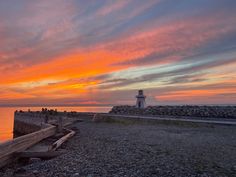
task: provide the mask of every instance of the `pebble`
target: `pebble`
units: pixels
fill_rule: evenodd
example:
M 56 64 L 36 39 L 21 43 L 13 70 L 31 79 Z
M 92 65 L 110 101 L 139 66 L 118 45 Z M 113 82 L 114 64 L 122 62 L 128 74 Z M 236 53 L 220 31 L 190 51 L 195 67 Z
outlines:
M 236 166 L 235 164 L 232 168 L 232 170 L 236 172 Z
M 80 122 L 73 125 L 79 129 L 80 133 L 76 135 L 66 143 L 64 147 L 68 152 L 56 158 L 45 161 L 42 161 L 30 164 L 22 168 L 17 169 L 16 171 L 39 177 L 113 177 L 155 177 L 159 176 L 164 177 L 214 177 L 218 176 L 227 177 L 229 172 L 231 173 L 235 167 L 235 159 L 236 153 L 233 148 L 226 147 L 236 147 L 236 136 L 228 136 L 236 133 L 235 127 L 224 127 L 220 126 L 213 129 L 202 127 L 193 128 L 189 127 L 158 125 L 144 125 L 140 124 L 126 125 L 111 123 L 106 123 Z M 0 176 L 4 176 L 11 177 L 10 171 L 6 169 L 5 174 L 0 172 Z M 214 168 L 214 166 L 219 166 L 222 168 Z M 227 146 L 222 146 L 222 144 L 227 144 Z

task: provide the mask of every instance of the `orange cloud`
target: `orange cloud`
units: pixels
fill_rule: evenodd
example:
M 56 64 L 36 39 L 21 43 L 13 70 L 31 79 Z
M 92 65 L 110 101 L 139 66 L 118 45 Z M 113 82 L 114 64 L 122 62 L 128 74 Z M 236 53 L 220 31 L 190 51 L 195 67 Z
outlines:
M 201 89 L 195 90 L 191 90 L 175 91 L 169 92 L 165 94 L 158 96 L 156 96 L 156 99 L 159 100 L 163 101 L 167 101 L 186 100 L 193 100 L 194 102 L 194 99 L 203 99 L 206 97 L 213 97 L 222 94 L 236 94 L 236 89 L 228 88 L 224 88 L 226 89 L 217 89 L 199 90 Z
M 234 32 L 236 26 L 230 25 L 226 25 L 234 21 L 234 16 L 226 18 L 221 17 L 222 14 L 204 17 L 204 21 L 201 16 L 199 17 L 186 18 L 185 20 L 166 21 L 162 23 L 158 20 L 154 19 L 136 26 L 128 28 L 125 32 L 110 38 L 108 32 L 117 30 L 111 26 L 108 30 L 104 28 L 104 39 L 96 38 L 96 32 L 94 38 L 83 29 L 76 31 L 73 30 L 79 27 L 80 23 L 75 24 L 72 19 L 76 9 L 66 3 L 59 6 L 56 12 L 48 11 L 43 8 L 33 14 L 31 18 L 27 17 L 23 18 L 22 20 L 26 27 L 39 26 L 44 29 L 42 34 L 34 31 L 28 32 L 23 34 L 28 34 L 30 39 L 37 42 L 31 46 L 31 41 L 27 43 L 21 35 L 21 31 L 15 35 L 19 37 L 9 40 L 0 33 L 3 38 L 0 46 L 4 46 L 4 50 L 0 50 L 0 70 L 2 74 L 0 78 L 0 86 L 6 90 L 0 96 L 0 100 L 15 99 L 36 98 L 40 97 L 47 98 L 72 98 L 78 95 L 84 98 L 88 98 L 92 91 L 97 92 L 102 91 L 95 87 L 104 80 L 98 79 L 89 80 L 83 79 L 100 75 L 107 75 L 133 67 L 170 64 L 174 68 L 175 64 L 179 65 L 178 61 L 187 60 L 193 60 L 192 56 L 200 54 L 201 49 L 206 47 L 211 42 L 227 34 Z M 213 96 L 218 94 L 235 93 L 232 89 L 202 90 L 192 88 L 192 90 L 175 91 L 162 95 L 157 99 L 167 100 L 184 98 L 188 99 L 200 96 Z M 197 81 L 198 78 L 194 78 L 195 82 L 188 83 L 189 87 L 199 85 L 205 85 L 209 82 L 220 84 L 219 79 L 225 82 L 234 83 L 227 80 L 228 74 L 218 73 L 215 70 L 212 75 L 208 74 L 209 78 L 207 78 L 203 81 Z M 104 16 L 111 13 L 122 10 L 131 1 L 118 1 L 110 5 L 97 10 L 97 15 Z M 138 8 L 128 14 L 130 19 L 160 1 L 153 1 L 147 5 Z M 34 3 L 33 7 L 41 6 L 46 7 L 55 5 L 44 0 L 43 3 Z M 52 24 L 45 22 L 47 16 L 49 18 L 49 22 L 53 21 L 58 16 L 66 16 L 63 19 Z M 152 84 L 147 80 L 139 80 L 145 83 L 152 88 Z M 202 60 L 210 59 L 208 55 L 198 57 Z M 8 50 L 8 46 L 14 45 L 16 49 Z M 83 40 L 88 40 L 89 45 L 83 44 Z M 121 14 L 121 18 L 117 18 L 124 20 L 124 14 Z M 215 81 L 211 78 L 216 76 L 218 81 Z M 167 75 L 166 80 L 170 80 L 170 76 Z M 129 78 L 122 78 L 127 80 L 128 85 Z M 145 72 L 143 72 L 143 78 L 145 78 Z M 47 15 L 42 15 L 43 11 Z M 111 78 L 115 80 L 118 78 Z M 135 89 L 131 87 L 128 89 Z

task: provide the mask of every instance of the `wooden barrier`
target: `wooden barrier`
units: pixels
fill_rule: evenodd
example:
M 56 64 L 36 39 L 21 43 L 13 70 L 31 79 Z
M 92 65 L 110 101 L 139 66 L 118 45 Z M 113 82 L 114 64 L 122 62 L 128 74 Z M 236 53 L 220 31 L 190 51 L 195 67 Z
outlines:
M 14 155 L 14 153 L 26 150 L 28 148 L 44 139 L 51 136 L 55 134 L 57 130 L 56 126 L 48 125 L 48 127 L 38 131 L 22 136 L 8 141 L 4 143 L 0 144 L 0 168 L 17 158 Z

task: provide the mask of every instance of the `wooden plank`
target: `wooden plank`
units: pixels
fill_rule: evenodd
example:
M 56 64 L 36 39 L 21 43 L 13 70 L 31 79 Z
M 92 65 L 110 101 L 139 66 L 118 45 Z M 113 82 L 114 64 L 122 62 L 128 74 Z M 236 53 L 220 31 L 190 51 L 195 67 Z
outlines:
M 67 134 L 58 140 L 54 143 L 53 144 L 53 145 L 49 147 L 49 151 L 55 150 L 54 151 L 60 147 L 63 143 L 73 136 L 74 136 L 75 132 L 75 131 L 63 128 L 66 130 L 70 132 L 70 133 Z
M 0 157 L 0 168 L 11 162 L 17 158 L 12 154 L 11 154 L 4 156 Z
M 28 148 L 44 139 L 53 135 L 56 133 L 56 127 L 51 125 L 47 128 L 43 129 L 36 132 L 25 135 L 14 139 L 1 144 L 0 145 L 0 168 L 5 165 L 10 161 L 15 158 L 13 154 L 14 153 L 19 151 L 23 151 Z
M 56 127 L 52 126 L 51 127 L 43 129 L 39 131 L 29 134 L 19 137 L 2 144 L 0 144 L 0 157 L 4 155 L 13 153 L 14 152 L 23 150 L 29 147 L 45 138 L 46 138 L 55 134 L 56 130 Z
M 40 142 L 36 144 L 25 150 L 25 151 L 30 152 L 47 152 L 48 150 L 48 146 L 50 146 L 43 143 L 40 143 Z
M 20 158 L 38 158 L 47 159 L 56 157 L 63 154 L 66 151 L 53 151 L 41 152 L 37 152 L 21 151 L 23 152 L 18 152 L 14 153 L 14 155 Z

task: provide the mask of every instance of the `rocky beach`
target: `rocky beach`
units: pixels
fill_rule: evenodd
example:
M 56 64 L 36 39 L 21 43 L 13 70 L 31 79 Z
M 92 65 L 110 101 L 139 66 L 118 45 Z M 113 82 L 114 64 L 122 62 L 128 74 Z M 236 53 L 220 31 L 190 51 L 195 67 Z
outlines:
M 236 163 L 235 159 L 236 155 L 236 130 L 234 126 L 218 126 L 214 125 L 206 126 L 202 126 L 166 124 L 157 124 L 153 125 L 140 123 L 110 122 L 95 123 L 91 121 L 86 121 L 73 124 L 70 128 L 76 130 L 76 135 L 62 146 L 61 150 L 65 150 L 65 153 L 58 157 L 47 161 L 34 160 L 29 164 L 25 166 L 16 165 L 4 168 L 0 173 L 0 176 L 7 177 L 15 176 L 18 177 L 67 177 L 79 176 L 84 177 L 129 176 L 137 176 L 144 177 L 148 176 L 179 177 L 221 177 L 236 176 Z

